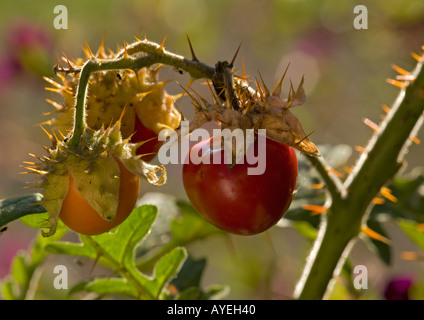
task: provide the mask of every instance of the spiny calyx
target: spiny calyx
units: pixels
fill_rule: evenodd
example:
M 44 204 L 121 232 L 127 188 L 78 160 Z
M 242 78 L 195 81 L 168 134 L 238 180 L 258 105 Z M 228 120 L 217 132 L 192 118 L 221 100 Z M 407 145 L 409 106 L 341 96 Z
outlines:
M 156 135 L 164 128 L 176 129 L 180 124 L 181 116 L 174 103 L 182 95 L 169 95 L 164 88 L 167 82 L 159 82 L 158 75 L 161 65 L 157 65 L 149 67 L 137 69 L 114 70 L 94 72 L 90 75 L 87 98 L 85 106 L 86 111 L 85 118 L 88 127 L 97 130 L 104 126 L 113 125 L 120 117 L 124 108 L 127 110 L 122 118 L 120 127 L 122 136 L 125 139 L 131 136 L 137 131 L 142 131 L 144 127 L 150 130 Z M 48 78 L 44 79 L 54 87 L 46 90 L 57 92 L 63 97 L 63 101 L 56 102 L 49 99 L 47 101 L 55 107 L 55 111 L 47 114 L 57 114 L 48 123 L 53 125 L 56 129 L 65 134 L 72 130 L 74 113 L 75 100 L 82 66 L 89 60 L 100 65 L 105 61 L 121 58 L 119 50 L 116 54 L 110 50 L 108 54 L 105 53 L 103 41 L 95 56 L 87 46 L 85 49 L 86 59 L 79 58 L 71 62 L 65 55 L 62 59 L 68 64 L 68 68 L 63 67 L 59 60 L 55 69 L 60 80 L 57 82 Z M 134 142 L 146 140 L 139 134 L 134 137 L 142 139 Z M 140 149 L 137 154 L 142 154 Z M 143 160 L 148 161 L 146 156 Z M 139 124 L 143 125 L 141 129 Z
M 288 109 L 305 103 L 306 98 L 303 86 L 304 79 L 302 78 L 296 91 L 291 84 L 288 97 L 281 99 L 281 88 L 286 72 L 280 81 L 276 83 L 271 92 L 267 88 L 261 77 L 263 89 L 260 83 L 256 80 L 256 90 L 252 89 L 249 83 L 244 76 L 234 81 L 234 86 L 227 86 L 227 91 L 235 90 L 226 95 L 226 100 L 222 101 L 222 95 L 216 96 L 212 89 L 211 90 L 213 100 L 212 104 L 201 98 L 197 99 L 193 95 L 189 94 L 195 107 L 195 115 L 190 125 L 190 132 L 208 122 L 213 121 L 217 122 L 223 129 L 227 128 L 231 130 L 240 129 L 244 130 L 251 129 L 255 129 L 255 133 L 259 129 L 265 129 L 267 137 L 273 140 L 290 146 L 306 154 L 314 156 L 320 156 L 319 152 L 315 144 L 310 141 L 307 134 L 304 131 L 299 121 Z M 236 101 L 229 97 L 237 97 Z M 236 102 L 237 108 L 233 107 Z
M 60 216 L 63 201 L 67 194 L 71 177 L 77 189 L 90 206 L 106 221 L 111 222 L 115 220 L 119 201 L 120 175 L 119 162 L 129 171 L 133 174 L 144 178 L 153 185 L 163 185 L 166 181 L 166 171 L 164 167 L 152 165 L 143 161 L 136 155 L 136 151 L 140 144 L 129 143 L 129 139 L 123 140 L 120 129 L 120 120 L 112 127 L 98 130 L 86 129 L 83 134 L 79 148 L 75 150 L 71 148 L 65 143 L 56 138 L 54 142 L 55 148 L 47 148 L 48 156 L 38 159 L 42 162 L 37 165 L 25 167 L 31 171 L 42 175 L 39 187 L 42 188 L 43 200 L 41 204 L 49 211 L 48 231 L 42 231 L 42 236 L 52 236 L 56 230 L 57 221 Z

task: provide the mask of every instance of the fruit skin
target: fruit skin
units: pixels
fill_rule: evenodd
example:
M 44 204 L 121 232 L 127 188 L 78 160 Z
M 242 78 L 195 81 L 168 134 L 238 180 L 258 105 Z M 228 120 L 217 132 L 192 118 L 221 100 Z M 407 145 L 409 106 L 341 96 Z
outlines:
M 210 144 L 213 138 L 195 144 L 191 151 L 196 152 L 203 157 L 210 158 L 210 164 L 193 164 L 189 158 L 183 166 L 183 182 L 188 198 L 201 216 L 222 230 L 239 235 L 253 235 L 265 231 L 277 223 L 288 209 L 294 196 L 297 180 L 298 171 L 297 158 L 293 148 L 266 138 L 266 169 L 262 175 L 247 175 L 247 168 L 257 166 L 248 164 L 245 158 L 243 163 L 233 165 L 231 169 L 223 161 L 225 153 L 223 149 L 204 149 L 204 153 L 200 152 L 205 144 Z M 220 153 L 222 164 L 212 164 L 213 153 Z
M 79 233 L 87 235 L 97 235 L 108 231 L 122 223 L 129 215 L 132 211 L 136 203 L 139 192 L 139 177 L 126 169 L 120 161 L 115 159 L 119 166 L 120 173 L 119 200 L 116 216 L 113 222 L 109 222 L 102 218 L 88 203 L 77 189 L 71 175 L 69 179 L 69 189 L 67 194 L 63 201 L 59 217 L 69 228 Z
M 156 156 L 160 148 L 163 144 L 163 142 L 158 140 L 158 136 L 155 132 L 148 128 L 146 128 L 138 118 L 136 115 L 135 120 L 135 124 L 134 133 L 131 137 L 131 143 L 137 143 L 145 141 L 137 150 L 136 153 L 138 155 L 142 155 L 141 159 L 144 161 L 149 162 Z

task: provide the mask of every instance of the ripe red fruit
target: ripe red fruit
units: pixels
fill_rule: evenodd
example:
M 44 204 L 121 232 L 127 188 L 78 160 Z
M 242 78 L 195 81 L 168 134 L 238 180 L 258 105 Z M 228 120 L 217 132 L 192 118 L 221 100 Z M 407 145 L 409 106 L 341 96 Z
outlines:
M 265 231 L 277 223 L 288 209 L 293 198 L 296 186 L 298 173 L 297 157 L 293 148 L 266 138 L 266 168 L 264 173 L 260 175 L 248 175 L 246 170 L 250 167 L 256 167 L 256 164 L 248 164 L 245 157 L 243 163 L 235 164 L 231 169 L 223 161 L 225 156 L 223 148 L 212 150 L 208 148 L 204 149 L 206 144 L 211 145 L 212 138 L 203 141 L 193 146 L 192 151 L 202 157 L 209 157 L 211 164 L 195 164 L 189 159 L 183 167 L 183 182 L 188 198 L 201 216 L 222 230 L 239 235 L 253 235 Z M 212 164 L 213 156 L 218 152 L 221 156 L 221 164 Z

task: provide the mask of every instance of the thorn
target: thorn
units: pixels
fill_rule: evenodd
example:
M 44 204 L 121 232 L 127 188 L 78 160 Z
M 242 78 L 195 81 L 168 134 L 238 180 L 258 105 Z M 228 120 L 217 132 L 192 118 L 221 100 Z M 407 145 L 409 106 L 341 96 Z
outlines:
M 267 87 L 266 86 L 266 85 L 262 77 L 260 71 L 259 73 L 259 69 L 258 71 L 259 75 L 263 86 L 264 86 L 265 91 L 265 95 L 266 97 L 270 95 L 270 93 Z
M 37 164 L 35 162 L 23 161 L 24 164 L 35 165 Z
M 421 143 L 421 140 L 415 136 L 414 136 L 410 138 L 412 142 L 413 142 L 418 145 Z
M 188 33 L 186 32 L 187 39 L 189 44 L 190 50 L 192 57 L 192 61 L 199 61 L 196 56 L 193 49 Z
M 264 104 L 265 109 L 269 111 L 270 109 L 268 103 L 267 103 L 263 93 L 262 88 L 261 88 L 259 83 L 257 79 L 256 78 L 256 82 L 259 93 L 260 97 Z
M 344 178 L 344 174 L 343 174 L 340 172 L 336 170 L 332 169 L 327 169 L 327 172 L 330 173 L 331 173 L 339 177 L 340 178 Z
M 388 245 L 390 245 L 391 241 L 387 238 L 383 236 L 366 226 L 362 226 L 361 231 L 366 235 L 372 239 L 377 240 L 384 243 Z
M 390 189 L 386 187 L 382 187 L 380 190 L 380 194 L 385 198 L 395 203 L 399 200 L 394 196 L 393 196 Z
M 57 74 L 57 72 L 59 68 L 62 69 L 63 69 L 63 66 L 60 61 L 59 56 L 58 54 L 57 56 L 57 61 L 55 66 L 54 69 L 55 74 Z
M 296 91 L 296 95 L 295 93 L 296 98 L 297 98 L 304 83 L 304 76 L 303 74 L 300 82 Z
M 389 108 L 386 104 L 383 104 L 381 107 L 386 114 L 389 113 L 391 109 L 390 110 L 390 106 Z
M 372 199 L 372 203 L 376 205 L 380 205 L 384 204 L 385 200 L 384 199 L 379 197 L 376 197 Z
M 245 68 L 245 61 L 243 56 L 242 59 L 242 79 L 245 79 L 249 77 L 250 76 L 246 75 Z
M 49 173 L 44 171 L 43 171 L 30 167 L 24 167 L 34 173 L 35 173 L 43 175 L 47 175 Z
M 60 89 L 64 89 L 66 88 L 62 85 L 47 77 L 43 76 L 43 79 L 55 87 Z
M 51 130 L 55 139 L 57 144 L 60 144 L 61 142 L 54 131 L 52 127 Z
M 411 56 L 416 60 L 419 62 L 421 61 L 422 56 L 419 55 L 414 52 L 411 52 Z
M 296 145 L 300 145 L 300 144 L 311 136 L 315 131 L 314 129 L 313 131 L 308 134 L 300 140 L 297 142 L 296 141 Z
M 402 75 L 410 75 L 410 73 L 402 68 L 394 64 L 392 64 L 391 67 L 397 72 Z
M 46 99 L 46 103 L 47 102 L 53 106 L 57 111 L 61 111 L 63 108 L 60 104 L 56 102 L 49 99 Z
M 205 106 L 207 105 L 208 101 L 202 97 L 201 96 L 201 95 L 197 93 L 193 88 L 192 91 L 201 101 L 202 101 Z
M 401 252 L 401 259 L 404 260 L 413 261 L 420 260 L 424 260 L 424 255 L 416 252 L 410 251 L 405 251 Z
M 164 46 L 167 36 L 165 36 L 159 48 L 159 50 L 163 50 L 164 48 Z
M 142 26 L 140 25 L 138 33 L 136 37 L 135 37 L 137 41 L 140 41 L 138 42 L 142 41 L 140 40 L 142 32 Z
M 353 170 L 352 168 L 348 166 L 344 166 L 343 169 L 346 173 L 350 174 L 354 171 Z
M 115 53 L 109 48 L 107 48 L 108 52 L 110 56 L 115 57 Z
M 242 42 L 241 42 L 238 47 L 234 56 L 229 66 L 231 67 L 229 68 L 232 68 L 234 64 L 236 58 L 238 54 L 242 44 Z
M 66 137 L 60 130 L 59 130 L 58 131 L 62 138 L 63 141 Z
M 106 147 L 105 151 L 104 151 L 99 155 L 104 158 L 106 157 L 108 153 L 108 149 Z
M 324 184 L 323 183 L 319 183 L 317 184 L 316 184 L 309 186 L 309 189 L 314 189 L 314 190 L 318 189 L 322 189 L 324 188 Z
M 94 56 L 92 52 L 91 48 L 90 48 L 88 43 L 86 39 L 85 42 L 85 48 L 83 48 L 84 51 L 87 56 L 87 58 L 94 58 Z
M 356 146 L 353 148 L 357 151 L 361 153 L 365 151 L 365 148 L 361 146 Z
M 62 54 L 62 60 L 67 63 L 70 68 L 76 68 L 77 66 L 69 60 L 64 51 Z
M 187 91 L 189 89 L 196 79 L 192 78 L 190 78 L 188 83 L 187 86 Z
M 191 95 L 188 90 L 187 90 L 178 82 L 176 82 L 188 95 L 192 100 L 193 104 L 194 105 L 196 109 L 201 110 L 204 112 L 203 108 L 201 106 L 200 102 Z
M 104 31 L 102 36 L 101 43 L 97 51 L 96 56 L 103 59 L 104 57 L 105 59 L 104 41 L 105 43 L 105 31 Z
M 290 62 L 287 66 L 285 71 L 282 77 L 278 83 L 277 81 L 273 88 L 271 93 L 273 96 L 280 97 L 281 95 L 282 85 L 287 72 L 290 65 Z
M 44 127 L 40 125 L 40 127 L 45 133 L 49 138 L 51 141 L 54 141 L 53 137 Z
M 146 91 L 148 92 L 144 92 L 137 94 L 136 93 L 136 97 L 141 100 L 143 98 L 149 94 L 153 92 L 151 91 Z
M 128 45 L 126 41 L 124 41 L 124 58 L 128 58 L 127 45 L 128 47 Z
M 369 119 L 367 118 L 363 118 L 363 123 L 373 130 L 375 132 L 379 130 L 379 126 Z
M 213 90 L 209 81 L 206 81 L 207 84 L 212 95 L 213 104 L 216 104 L 214 105 L 218 104 L 218 98 L 215 94 L 214 90 Z
M 302 209 L 309 211 L 311 211 L 311 215 L 316 215 L 321 214 L 327 212 L 328 208 L 324 207 L 325 206 L 316 205 L 304 204 L 303 206 L 302 204 Z

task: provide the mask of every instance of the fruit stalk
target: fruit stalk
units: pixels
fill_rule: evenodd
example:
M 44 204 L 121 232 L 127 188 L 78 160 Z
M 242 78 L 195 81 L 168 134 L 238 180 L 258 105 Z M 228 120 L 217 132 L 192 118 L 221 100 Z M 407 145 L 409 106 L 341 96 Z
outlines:
M 422 68 L 422 56 L 410 78 L 415 79 L 404 83 L 399 94 L 390 111 L 370 140 L 365 150 L 361 155 L 352 172 L 341 187 L 339 183 L 333 183 L 339 179 L 336 177 L 330 178 L 325 170 L 318 171 L 328 185 L 331 196 L 331 205 L 325 218 L 320 228 L 319 235 L 314 245 L 295 291 L 295 299 L 319 299 L 326 298 L 331 292 L 331 280 L 338 276 L 355 239 L 360 232 L 362 223 L 366 218 L 372 207 L 372 200 L 383 186 L 399 171 L 403 164 L 405 155 L 411 143 L 412 136 L 416 133 L 423 123 L 424 101 L 424 72 Z

